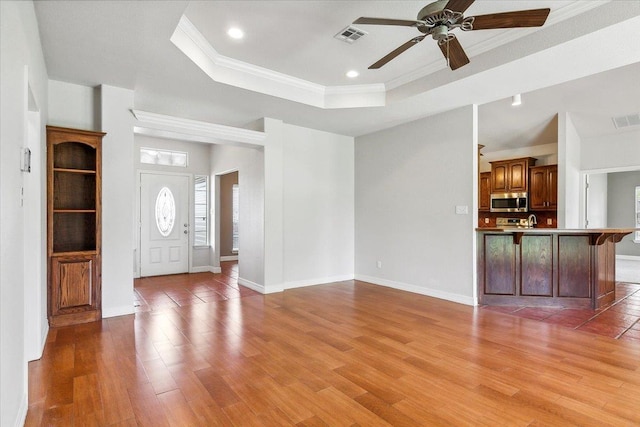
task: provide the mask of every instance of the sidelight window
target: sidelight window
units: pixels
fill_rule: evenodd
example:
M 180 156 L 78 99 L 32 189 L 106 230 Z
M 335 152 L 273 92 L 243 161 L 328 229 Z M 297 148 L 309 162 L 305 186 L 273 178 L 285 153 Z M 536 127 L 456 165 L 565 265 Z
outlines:
M 238 184 L 234 184 L 232 188 L 232 252 L 238 252 L 239 244 L 238 245 L 239 237 L 238 227 L 239 223 L 239 188 Z
M 636 228 L 640 228 L 640 185 L 636 187 Z M 635 243 L 640 243 L 640 231 L 636 231 L 635 239 L 633 239 Z
M 194 246 L 208 246 L 208 176 L 195 176 L 194 184 L 195 188 L 194 203 L 194 210 L 195 214 L 194 223 Z

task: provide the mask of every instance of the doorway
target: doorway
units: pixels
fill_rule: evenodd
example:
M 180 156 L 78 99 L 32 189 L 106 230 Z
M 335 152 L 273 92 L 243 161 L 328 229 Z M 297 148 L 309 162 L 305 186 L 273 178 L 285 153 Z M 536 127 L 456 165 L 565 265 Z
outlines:
M 190 239 L 189 222 L 189 189 L 190 175 L 140 172 L 140 276 L 152 276 L 185 273 L 189 271 L 189 243 Z
M 220 241 L 219 245 L 220 261 L 237 261 L 239 252 L 239 194 L 240 190 L 239 185 L 239 175 L 238 171 L 233 171 L 219 176 L 220 183 L 219 190 L 219 205 L 220 209 L 219 222 L 219 231 Z

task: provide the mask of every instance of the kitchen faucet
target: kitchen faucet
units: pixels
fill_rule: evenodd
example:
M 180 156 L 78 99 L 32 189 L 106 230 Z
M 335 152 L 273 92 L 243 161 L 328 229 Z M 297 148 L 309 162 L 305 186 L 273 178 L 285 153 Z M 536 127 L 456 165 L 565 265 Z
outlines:
M 533 229 L 534 225 L 537 225 L 537 219 L 535 215 L 536 214 L 530 214 L 528 218 L 528 227 Z

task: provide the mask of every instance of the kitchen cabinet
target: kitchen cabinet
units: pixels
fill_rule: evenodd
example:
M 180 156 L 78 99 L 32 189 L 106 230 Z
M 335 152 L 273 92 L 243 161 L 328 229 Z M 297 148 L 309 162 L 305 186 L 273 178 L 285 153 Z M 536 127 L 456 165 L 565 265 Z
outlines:
M 484 172 L 479 174 L 479 188 L 478 195 L 479 193 L 479 198 L 478 211 L 490 211 L 490 204 L 491 182 L 491 172 Z
M 55 327 L 101 320 L 101 146 L 104 133 L 47 126 L 47 245 L 48 267 L 48 317 L 50 326 Z
M 529 204 L 529 210 L 549 211 L 553 211 L 557 210 L 557 165 L 550 165 L 548 166 L 538 166 L 530 168 Z
M 491 162 L 491 193 L 503 193 L 528 192 L 528 184 L 529 168 L 534 165 L 537 159 L 528 157 L 501 161 Z

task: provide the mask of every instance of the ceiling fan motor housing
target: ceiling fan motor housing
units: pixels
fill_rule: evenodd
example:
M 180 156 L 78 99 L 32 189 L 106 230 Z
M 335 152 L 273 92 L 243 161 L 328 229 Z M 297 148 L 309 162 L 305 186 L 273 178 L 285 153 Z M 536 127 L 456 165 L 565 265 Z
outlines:
M 439 0 L 429 4 L 420 10 L 417 16 L 417 20 L 423 21 L 430 16 L 439 13 L 444 9 L 447 4 L 449 0 Z

